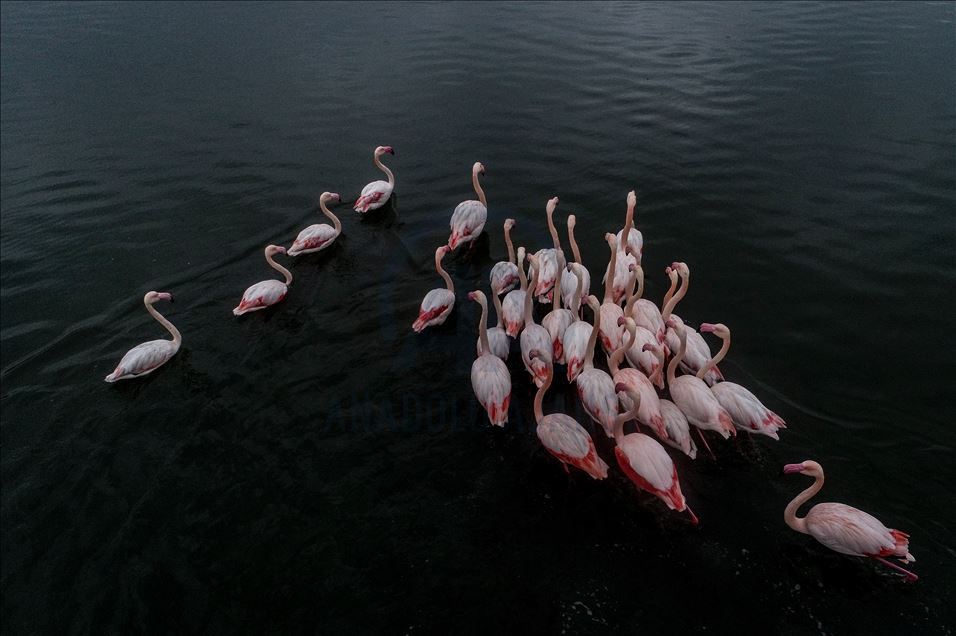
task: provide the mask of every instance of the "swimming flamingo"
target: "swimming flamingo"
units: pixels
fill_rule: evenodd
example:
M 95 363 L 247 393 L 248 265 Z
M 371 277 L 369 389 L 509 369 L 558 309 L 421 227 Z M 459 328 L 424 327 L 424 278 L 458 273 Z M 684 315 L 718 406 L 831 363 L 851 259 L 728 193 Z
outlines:
M 570 310 L 574 320 L 565 331 L 562 342 L 566 366 L 566 371 L 568 382 L 573 382 L 583 368 L 585 358 L 587 354 L 589 340 L 592 333 L 592 326 L 587 322 L 581 319 L 580 303 L 584 280 L 585 268 L 579 263 L 572 263 L 567 266 L 575 275 L 578 284 Z
M 623 311 L 622 317 L 635 323 L 633 344 L 625 352 L 628 361 L 636 368 L 640 369 L 654 385 L 661 389 L 664 389 L 663 370 L 663 354 L 658 355 L 659 347 L 657 335 L 643 326 L 638 326 L 633 318 L 635 301 L 639 299 L 643 292 L 644 280 L 642 268 L 638 265 L 634 269 L 639 290 L 629 296 Z
M 519 247 L 517 253 L 518 271 L 520 285 L 518 289 L 513 289 L 507 293 L 502 304 L 502 316 L 507 335 L 516 338 L 524 325 L 524 312 L 525 298 L 528 291 L 528 284 L 523 265 L 525 257 L 525 247 Z
M 629 310 L 625 308 L 625 315 L 632 317 L 637 325 L 654 335 L 658 343 L 665 344 L 666 327 L 662 313 L 655 303 L 643 297 L 645 282 L 643 269 L 638 265 L 636 269 L 637 275 L 638 290 L 633 297 L 628 299 Z M 671 289 L 665 297 L 664 307 L 666 308 L 669 299 L 677 283 L 677 275 L 674 271 L 671 282 Z
M 143 302 L 148 312 L 172 334 L 173 340 L 158 339 L 142 343 L 129 350 L 122 358 L 113 372 L 105 377 L 105 381 L 111 383 L 121 380 L 130 379 L 147 375 L 161 366 L 174 356 L 178 351 L 181 345 L 182 339 L 180 332 L 153 307 L 154 303 L 161 300 L 173 301 L 173 295 L 168 292 L 161 292 L 151 291 L 144 295 Z
M 556 293 L 554 297 L 554 308 L 542 320 L 542 325 L 549 333 L 552 343 L 554 361 L 564 364 L 565 360 L 563 341 L 566 330 L 574 320 L 574 316 L 570 310 L 561 307 L 561 293 Z M 558 250 L 558 271 L 565 271 L 565 260 L 563 250 Z
M 486 298 L 482 291 L 472 291 L 468 297 L 481 305 L 481 315 L 479 325 L 479 340 L 481 349 L 477 358 L 473 363 L 471 373 L 473 389 L 478 400 L 485 409 L 492 425 L 503 426 L 508 422 L 508 410 L 511 393 L 511 377 L 505 363 L 498 357 L 492 354 L 487 336 L 486 324 L 488 311 Z
M 382 207 L 389 199 L 394 189 L 395 181 L 392 171 L 381 162 L 380 157 L 385 153 L 395 155 L 393 148 L 389 146 L 379 146 L 374 150 L 373 160 L 374 164 L 385 173 L 388 179 L 387 181 L 373 181 L 364 187 L 354 206 L 355 212 L 365 213 Z
M 492 354 L 506 362 L 510 352 L 510 341 L 508 335 L 502 327 L 502 312 L 501 301 L 498 295 L 493 293 L 492 300 L 495 306 L 497 322 L 496 326 L 487 330 L 487 336 Z M 477 354 L 481 355 L 482 346 L 480 336 L 477 343 Z
M 608 466 L 598 455 L 593 441 L 587 431 L 573 418 L 563 413 L 543 414 L 542 404 L 544 395 L 550 386 L 553 378 L 553 371 L 551 365 L 545 367 L 545 378 L 543 384 L 538 388 L 533 405 L 535 419 L 537 423 L 536 432 L 539 439 L 547 451 L 560 461 L 566 472 L 568 472 L 567 464 L 573 466 L 587 473 L 594 479 L 603 479 L 607 477 Z M 533 357 L 539 352 L 531 352 Z
M 516 223 L 514 219 L 509 218 L 504 221 L 504 235 L 508 250 L 508 261 L 499 261 L 493 267 L 490 273 L 490 281 L 492 293 L 496 296 L 510 291 L 519 283 L 519 276 L 518 267 L 515 262 L 515 253 L 512 241 L 509 233 Z
M 608 437 L 613 437 L 615 419 L 618 414 L 618 399 L 612 378 L 604 371 L 593 367 L 593 359 L 596 342 L 602 319 L 603 306 L 599 305 L 596 296 L 588 296 L 588 303 L 594 313 L 594 322 L 591 334 L 588 341 L 586 356 L 584 360 L 583 369 L 577 376 L 576 383 L 578 394 L 586 411 L 591 418 L 603 427 Z
M 340 220 L 327 207 L 326 202 L 340 202 L 340 195 L 336 193 L 324 192 L 319 199 L 319 204 L 322 211 L 333 223 L 334 227 L 324 224 L 314 224 L 301 231 L 287 252 L 290 257 L 320 251 L 330 246 L 342 232 L 342 226 Z
M 712 355 L 709 345 L 698 332 L 691 327 L 686 325 L 680 317 L 672 312 L 679 301 L 686 295 L 689 284 L 690 272 L 686 264 L 682 262 L 675 262 L 670 267 L 679 274 L 683 285 L 670 300 L 662 313 L 662 318 L 666 321 L 672 318 L 679 324 L 685 328 L 687 340 L 687 351 L 680 368 L 686 373 L 695 374 L 711 359 Z M 713 367 L 702 379 L 710 386 L 724 378 L 718 368 Z M 671 327 L 666 334 L 666 342 L 671 352 L 675 351 L 678 345 L 676 331 Z
M 558 197 L 553 197 L 546 205 L 547 222 L 552 239 L 553 247 L 539 250 L 534 255 L 542 265 L 537 285 L 533 291 L 539 302 L 543 304 L 550 303 L 554 287 L 559 271 L 559 267 L 557 259 L 557 252 L 561 249 L 559 236 L 553 222 L 553 213 L 559 201 Z
M 632 190 L 627 197 L 627 210 L 625 227 L 615 236 L 618 251 L 616 266 L 613 271 L 613 297 L 615 303 L 619 303 L 624 296 L 632 265 L 640 265 L 643 246 L 643 239 L 639 230 L 633 229 L 633 214 L 636 203 L 636 193 Z M 608 272 L 613 270 L 609 263 Z M 605 273 L 605 283 L 609 274 Z
M 625 422 L 633 418 L 640 405 L 641 395 L 630 390 L 627 384 L 620 383 L 615 386 L 617 392 L 626 392 L 633 405 L 631 412 L 616 418 L 614 432 L 616 442 L 615 453 L 619 466 L 628 478 L 640 489 L 644 489 L 662 500 L 669 508 L 678 512 L 688 511 L 694 525 L 698 525 L 698 518 L 686 503 L 680 487 L 676 467 L 664 448 L 655 440 L 649 436 L 639 433 L 624 435 L 623 428 Z
M 443 324 L 452 310 L 455 302 L 454 287 L 451 278 L 441 266 L 441 259 L 451 250 L 446 246 L 440 246 L 435 253 L 435 266 L 438 273 L 444 280 L 446 287 L 433 289 L 426 294 L 421 304 L 419 316 L 413 323 L 413 330 L 418 333 L 430 326 Z
M 589 294 L 590 276 L 588 271 L 583 265 L 580 252 L 574 234 L 574 229 L 576 225 L 576 216 L 572 214 L 567 218 L 568 236 L 575 262 L 580 265 L 584 280 L 582 293 L 576 292 L 578 283 L 577 276 L 569 267 L 562 271 L 561 284 L 564 305 L 569 308 L 573 307 L 572 296 L 576 293 L 578 293 L 578 307 Z
M 895 557 L 904 563 L 916 562 L 909 550 L 909 535 L 901 531 L 885 527 L 878 519 L 863 511 L 841 503 L 823 503 L 813 506 L 803 518 L 795 516 L 799 507 L 820 491 L 824 482 L 824 474 L 821 464 L 810 460 L 796 464 L 788 464 L 782 469 L 785 474 L 798 473 L 814 477 L 814 483 L 791 501 L 787 506 L 784 513 L 785 523 L 794 530 L 812 536 L 826 547 L 842 554 L 870 557 L 905 575 L 908 581 L 918 581 L 918 575 L 889 561 L 883 557 Z
M 663 441 L 667 444 L 684 453 L 692 459 L 696 459 L 697 449 L 690 435 L 689 425 L 686 418 L 672 401 L 661 398 L 660 402 L 665 428 L 668 434 L 668 438 Z
M 710 450 L 701 430 L 715 430 L 725 439 L 732 435 L 737 435 L 731 417 L 719 403 L 705 382 L 692 375 L 675 376 L 676 370 L 684 356 L 686 349 L 686 329 L 671 318 L 667 326 L 676 329 L 679 340 L 678 351 L 667 366 L 667 380 L 672 400 L 686 417 L 689 423 L 695 426 L 705 446 Z
M 601 321 L 599 327 L 602 346 L 606 354 L 610 355 L 621 346 L 623 332 L 618 326 L 618 320 L 623 314 L 623 309 L 614 299 L 613 283 L 610 278 L 605 281 L 605 292 L 601 312 Z M 615 267 L 617 260 L 616 238 L 612 233 L 606 233 L 605 238 L 611 250 L 610 269 Z
M 255 284 L 246 289 L 239 305 L 233 309 L 233 314 L 237 316 L 250 312 L 260 310 L 277 303 L 283 300 L 292 281 L 292 275 L 290 271 L 275 262 L 272 257 L 276 253 L 286 254 L 286 248 L 274 245 L 270 245 L 265 248 L 265 258 L 269 265 L 284 275 L 285 283 L 273 279 L 262 281 Z
M 487 219 L 487 202 L 484 192 L 479 183 L 478 175 L 485 172 L 484 166 L 479 162 L 475 162 L 472 171 L 472 179 L 474 188 L 479 200 L 469 200 L 459 203 L 455 209 L 450 221 L 451 233 L 448 242 L 449 249 L 455 250 L 458 245 L 468 242 L 473 242 L 481 233 Z
M 633 344 L 635 336 L 636 326 L 633 320 L 622 316 L 619 320 L 621 327 L 626 329 L 625 341 L 619 349 L 614 352 L 608 360 L 608 364 L 614 384 L 625 384 L 629 389 L 641 395 L 640 407 L 636 418 L 638 422 L 654 430 L 656 435 L 661 439 L 667 439 L 667 433 L 665 429 L 658 395 L 652 383 L 641 371 L 633 368 L 620 368 L 620 364 L 624 357 L 626 352 Z M 626 412 L 631 409 L 631 401 L 627 392 L 618 391 L 618 396 L 622 409 Z
M 784 420 L 763 405 L 749 390 L 738 384 L 724 381 L 713 385 L 711 389 L 720 404 L 731 416 L 735 425 L 740 429 L 751 433 L 766 435 L 779 441 L 778 428 L 787 428 Z M 724 341 L 717 355 L 698 371 L 697 378 L 703 378 L 707 372 L 725 357 L 730 347 L 731 339 L 731 330 L 722 324 L 702 323 L 700 331 L 704 333 L 713 333 Z
M 544 383 L 546 368 L 550 368 L 553 363 L 553 357 L 551 336 L 544 327 L 535 323 L 533 316 L 533 296 L 527 292 L 525 299 L 524 327 L 520 336 L 520 347 L 525 368 L 531 375 L 535 383 L 539 388 Z M 534 255 L 529 255 L 528 259 L 532 265 L 532 277 L 528 289 L 534 289 L 539 275 L 540 262 Z M 530 356 L 533 351 L 538 353 L 535 357 Z

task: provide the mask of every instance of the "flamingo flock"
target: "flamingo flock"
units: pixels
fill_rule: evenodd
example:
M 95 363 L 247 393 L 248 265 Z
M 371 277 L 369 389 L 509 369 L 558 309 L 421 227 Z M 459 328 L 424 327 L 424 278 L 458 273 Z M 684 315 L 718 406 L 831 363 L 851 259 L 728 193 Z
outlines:
M 672 511 L 687 513 L 692 524 L 699 524 L 682 491 L 678 471 L 666 447 L 695 460 L 698 454 L 692 431 L 715 461 L 707 436 L 728 440 L 739 432 L 776 439 L 787 424 L 744 386 L 726 380 L 717 365 L 728 356 L 731 330 L 721 323 L 700 323 L 698 331 L 673 312 L 689 290 L 690 270 L 685 262 L 675 261 L 663 271 L 670 284 L 660 305 L 644 297 L 643 234 L 634 224 L 636 192 L 627 194 L 624 228 L 604 235 L 609 252 L 602 299 L 590 293 L 591 279 L 575 240 L 576 215 L 569 214 L 565 223 L 573 260 L 568 262 L 553 218 L 561 201 L 553 196 L 544 206 L 552 245 L 533 252 L 512 242 L 515 219 L 505 219 L 503 227 L 508 259 L 495 263 L 489 274 L 490 293 L 496 314 L 496 326 L 488 328 L 488 296 L 479 289 L 467 294 L 480 308 L 476 356 L 471 372 L 472 389 L 493 427 L 507 426 L 512 395 L 512 377 L 507 365 L 514 339 L 519 340 L 520 359 L 536 389 L 532 404 L 539 443 L 569 472 L 572 467 L 597 480 L 608 479 L 611 469 L 599 450 L 608 444 L 613 446 L 614 463 L 635 488 L 650 493 Z M 814 484 L 785 507 L 785 524 L 840 553 L 873 558 L 914 581 L 917 575 L 886 560 L 886 556 L 912 563 L 907 534 L 887 527 L 869 514 L 841 503 L 817 504 L 801 519 L 796 510 L 823 487 L 823 468 L 810 460 L 783 467 L 786 474 L 798 473 L 814 477 Z M 411 328 L 417 333 L 442 325 L 455 308 L 455 284 L 441 262 L 465 243 L 471 251 L 488 221 L 488 203 L 479 178 L 486 173 L 483 163 L 475 162 L 470 175 L 477 199 L 460 202 L 451 216 L 449 238 L 434 251 L 434 268 L 445 284 L 426 293 Z M 268 279 L 247 287 L 233 313 L 238 316 L 278 304 L 285 298 L 293 280 L 291 272 L 273 259 L 277 255 L 293 257 L 326 249 L 342 234 L 342 222 L 327 206 L 342 202 L 339 194 L 327 191 L 319 197 L 319 209 L 334 225 L 314 224 L 300 231 L 289 249 L 269 244 L 264 251 L 266 261 L 284 280 Z M 182 334 L 152 306 L 158 301 L 173 301 L 172 293 L 149 291 L 143 300 L 147 310 L 173 337 L 149 341 L 130 349 L 105 379 L 109 383 L 146 376 L 170 360 L 181 348 Z M 564 365 L 567 383 L 574 383 L 581 405 L 594 425 L 589 428 L 565 413 L 543 414 L 543 398 L 555 379 L 557 365 Z M 386 205 L 395 189 L 395 174 L 380 160 L 384 154 L 395 155 L 391 146 L 376 147 L 372 161 L 388 178 L 366 184 L 353 207 L 362 216 Z M 718 353 L 713 356 L 704 334 L 711 334 L 722 341 Z M 606 358 L 607 370 L 594 364 L 598 340 Z M 552 307 L 538 323 L 535 319 L 535 301 Z M 604 430 L 596 443 L 592 431 Z

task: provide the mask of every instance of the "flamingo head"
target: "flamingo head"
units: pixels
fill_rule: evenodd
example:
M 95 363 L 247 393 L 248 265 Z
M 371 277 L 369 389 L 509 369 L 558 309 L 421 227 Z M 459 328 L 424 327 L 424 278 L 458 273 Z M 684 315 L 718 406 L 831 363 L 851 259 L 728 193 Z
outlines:
M 510 231 L 514 227 L 516 223 L 515 219 L 511 218 L 509 218 L 505 220 L 504 224 L 504 228 L 506 231 Z
M 552 197 L 547 203 L 546 210 L 549 215 L 553 213 L 557 206 L 559 202 L 559 197 Z
M 816 477 L 823 474 L 822 467 L 816 461 L 808 460 L 800 463 L 788 464 L 783 467 L 783 474 L 793 474 L 798 473 Z
M 673 262 L 670 267 L 677 272 L 682 278 L 686 278 L 689 274 L 689 269 L 685 262 Z
M 436 257 L 440 260 L 449 252 L 454 249 L 448 245 L 442 245 L 436 249 Z
M 636 206 L 636 192 L 633 190 L 628 193 L 627 198 L 627 204 L 630 209 Z
M 475 162 L 473 166 L 473 174 L 485 174 L 485 169 L 484 165 L 480 162 Z
M 395 154 L 394 149 L 390 146 L 380 146 L 375 149 L 375 156 L 380 156 L 385 153 L 390 154 L 394 156 Z
M 152 304 L 159 301 L 166 301 L 173 302 L 174 300 L 173 294 L 169 292 L 163 292 L 149 291 L 144 297 L 144 303 L 148 304 Z
M 567 222 L 567 226 L 569 230 L 573 229 L 576 225 L 576 216 L 572 214 L 568 216 Z
M 730 336 L 730 330 L 722 323 L 713 324 L 709 323 L 701 323 L 699 330 L 702 333 L 712 333 L 721 338 L 725 338 Z
M 270 245 L 265 248 L 265 253 L 267 257 L 276 254 L 285 254 L 287 249 L 281 246 L 274 245 Z
M 622 382 L 620 382 L 615 384 L 615 392 L 618 393 L 626 393 L 629 389 L 628 385 Z
M 341 201 L 341 197 L 340 194 L 331 192 L 324 192 L 320 197 L 320 201 L 327 202 L 332 202 L 337 203 Z
M 468 297 L 469 299 L 477 302 L 481 302 L 485 300 L 485 296 L 483 292 L 479 290 L 476 290 L 468 293 Z
M 606 233 L 604 239 L 605 237 L 606 242 L 613 247 L 616 247 L 616 237 L 614 234 L 610 233 Z
M 620 327 L 624 327 L 626 324 L 626 320 L 624 316 L 620 316 L 617 320 L 617 326 Z
M 649 343 L 645 343 L 642 348 L 642 352 L 655 352 L 657 349 L 653 344 Z

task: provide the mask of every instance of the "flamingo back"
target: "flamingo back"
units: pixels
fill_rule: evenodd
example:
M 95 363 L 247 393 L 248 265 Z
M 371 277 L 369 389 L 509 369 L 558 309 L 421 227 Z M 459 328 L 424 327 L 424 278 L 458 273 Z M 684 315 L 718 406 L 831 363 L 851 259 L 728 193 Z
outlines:
M 511 388 L 511 379 L 509 371 L 501 359 L 493 355 L 484 355 L 478 357 L 473 363 L 471 373 L 473 389 L 478 400 L 485 409 L 492 425 L 503 426 L 508 422 L 508 407 L 510 402 Z
M 487 219 L 487 209 L 479 200 L 467 200 L 458 204 L 454 211 L 450 221 L 451 233 L 447 245 L 452 249 L 465 242 L 472 241 L 481 234 Z
M 124 355 L 114 371 L 110 375 L 106 376 L 105 381 L 109 382 L 136 377 L 150 373 L 173 357 L 179 348 L 178 344 L 170 340 L 160 339 L 142 343 L 132 348 Z
M 713 386 L 711 390 L 720 404 L 730 415 L 736 427 L 751 433 L 767 435 L 775 440 L 779 440 L 778 430 L 781 426 L 785 427 L 784 421 L 777 415 L 765 407 L 749 390 L 738 384 L 730 382 L 722 382 Z
M 287 293 L 288 289 L 287 285 L 283 282 L 273 279 L 256 283 L 245 290 L 241 302 L 233 311 L 234 315 L 239 315 L 253 311 L 260 310 L 277 303 L 281 301 Z
M 589 474 L 593 479 L 603 479 L 607 477 L 608 466 L 597 454 L 593 441 L 588 433 L 578 422 L 568 415 L 557 413 L 544 416 L 537 426 L 537 436 L 548 452 L 563 462 L 576 467 Z
M 900 531 L 888 528 L 873 516 L 859 509 L 840 503 L 821 503 L 812 507 L 805 518 L 808 532 L 820 543 L 837 552 L 850 555 L 878 557 L 893 556 L 908 562 L 916 560 L 908 551 L 908 535 Z
M 413 328 L 416 332 L 420 332 L 430 326 L 443 324 L 450 313 L 454 305 L 455 299 L 454 293 L 446 288 L 437 288 L 429 291 L 424 298 L 421 304 L 419 316 L 413 324 Z
M 592 419 L 603 427 L 608 437 L 613 437 L 615 420 L 618 414 L 618 399 L 612 378 L 604 371 L 592 368 L 587 368 L 576 377 L 576 384 L 579 396 L 586 411 Z
M 569 382 L 574 381 L 583 368 L 584 359 L 586 354 L 588 342 L 592 329 L 592 325 L 584 321 L 575 321 L 565 331 L 563 342 L 564 355 L 567 368 L 567 378 Z

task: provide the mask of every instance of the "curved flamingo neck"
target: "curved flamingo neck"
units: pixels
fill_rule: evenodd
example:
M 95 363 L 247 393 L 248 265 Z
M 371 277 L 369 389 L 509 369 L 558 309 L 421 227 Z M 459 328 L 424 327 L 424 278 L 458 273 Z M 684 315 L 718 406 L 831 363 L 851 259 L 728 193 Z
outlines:
M 797 517 L 796 512 L 803 504 L 817 494 L 822 488 L 824 481 L 824 474 L 815 475 L 814 483 L 795 497 L 787 506 L 784 513 L 784 518 L 787 525 L 796 531 L 803 533 L 808 533 L 805 517 Z
M 572 299 L 571 308 L 573 316 L 575 320 L 580 320 L 580 311 L 581 297 L 583 293 L 583 287 L 584 277 L 581 268 L 584 266 L 580 266 L 572 268 L 572 272 L 575 274 L 577 283 L 576 286 L 576 293 Z
M 637 291 L 629 295 L 625 306 L 624 315 L 626 316 L 630 316 L 635 302 L 643 296 L 645 281 L 642 268 L 639 265 L 635 270 L 636 275 Z M 633 291 L 633 284 L 631 287 Z
M 270 266 L 280 272 L 285 278 L 285 283 L 288 287 L 291 283 L 293 278 L 291 272 L 287 269 L 278 263 L 272 258 L 272 254 L 266 254 L 266 259 Z
M 605 293 L 603 303 L 613 303 L 613 284 L 617 258 L 617 251 L 614 239 L 608 241 L 611 251 L 611 255 L 607 275 L 605 279 Z
M 540 424 L 544 417 L 543 410 L 543 399 L 545 394 L 551 385 L 553 375 L 549 368 L 546 375 L 545 382 L 538 390 L 535 396 L 533 404 L 533 409 L 536 422 Z
M 626 323 L 629 340 L 616 350 L 612 354 L 608 361 L 608 364 L 613 376 L 618 373 L 620 364 L 624 357 L 626 352 L 632 347 L 636 338 L 636 324 L 631 320 Z
M 622 233 L 621 243 L 625 246 L 628 244 L 628 238 L 630 231 L 633 226 L 634 205 L 628 202 L 626 216 L 626 221 Z
M 519 247 L 517 253 L 517 266 L 519 274 L 520 286 L 521 290 L 528 290 L 528 282 L 524 267 L 524 257 L 525 251 L 523 247 Z
M 492 301 L 494 305 L 495 309 L 497 322 L 495 327 L 502 328 L 502 306 L 501 301 L 497 293 L 492 293 Z
M 672 359 L 668 365 L 667 370 L 667 375 L 668 387 L 672 384 L 676 377 L 676 369 L 677 367 L 683 359 L 686 351 L 686 332 L 681 326 L 677 332 L 680 343 L 678 353 Z
M 380 154 L 374 154 L 374 161 L 375 165 L 387 175 L 387 179 L 390 186 L 394 187 L 395 180 L 392 171 L 386 166 L 382 163 L 380 158 Z
M 698 371 L 697 376 L 698 378 L 703 379 L 707 373 L 724 359 L 729 350 L 731 342 L 731 336 L 728 332 L 727 337 L 721 336 L 723 342 L 721 348 L 717 354 L 717 355 L 712 358 Z
M 442 268 L 441 261 L 444 253 L 440 248 L 435 255 L 435 264 L 436 270 L 443 279 L 448 290 L 453 293 L 454 289 L 453 281 L 446 271 Z
M 675 295 L 667 302 L 662 313 L 662 318 L 665 322 L 670 316 L 676 306 L 686 294 L 689 286 L 689 280 L 690 276 L 688 272 L 686 277 L 681 274 L 680 277 L 682 283 Z
M 476 297 L 481 307 L 481 314 L 479 326 L 479 336 L 481 344 L 481 356 L 490 355 L 490 347 L 487 332 L 487 315 L 488 311 L 487 300 L 483 294 L 478 294 Z
M 561 308 L 562 294 L 560 288 L 560 283 L 561 277 L 560 274 L 556 277 L 556 282 L 553 304 L 553 310 L 558 312 Z M 566 268 L 566 262 L 563 251 L 559 248 L 557 251 L 558 273 L 563 272 Z
M 510 234 L 510 228 L 506 225 L 504 231 L 506 244 L 508 249 L 509 262 L 513 264 L 515 263 L 515 252 Z
M 483 190 L 480 185 L 478 177 L 479 171 L 473 169 L 473 186 L 476 193 L 481 204 L 487 208 L 486 196 Z
M 181 344 L 182 340 L 181 334 L 177 328 L 154 308 L 152 303 L 144 303 L 148 312 L 162 325 L 167 329 L 172 336 L 172 341 L 177 347 Z
M 676 274 L 672 277 L 670 277 L 670 284 L 669 288 L 664 297 L 662 306 L 666 307 L 670 300 L 672 298 L 678 283 L 678 278 Z
M 559 236 L 553 221 L 554 207 L 549 205 L 546 210 L 547 220 L 549 231 L 551 235 L 554 249 L 559 251 L 561 248 Z
M 589 305 L 592 309 L 594 314 L 594 320 L 591 333 L 588 342 L 583 367 L 584 369 L 593 368 L 593 360 L 597 338 L 600 330 L 600 321 L 601 307 L 596 302 L 589 299 Z
M 574 258 L 576 263 L 582 263 L 582 260 L 578 245 L 575 238 L 574 233 L 575 224 L 570 224 L 568 227 L 568 232 L 569 240 Z
M 325 199 L 320 198 L 320 207 L 322 211 L 333 223 L 336 234 L 340 234 L 342 230 L 342 225 L 338 217 L 327 207 Z
M 614 420 L 613 429 L 615 441 L 619 444 L 624 436 L 624 424 L 631 419 L 637 419 L 637 416 L 641 402 L 641 398 L 640 394 L 628 388 L 626 392 L 632 403 L 632 409 L 624 413 L 617 415 Z
M 540 263 L 536 262 L 532 262 L 533 268 L 532 275 L 528 290 L 525 297 L 524 314 L 524 319 L 525 325 L 530 325 L 534 324 L 533 315 L 533 294 L 530 290 L 536 289 L 536 287 L 539 275 L 539 267 Z

